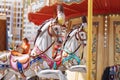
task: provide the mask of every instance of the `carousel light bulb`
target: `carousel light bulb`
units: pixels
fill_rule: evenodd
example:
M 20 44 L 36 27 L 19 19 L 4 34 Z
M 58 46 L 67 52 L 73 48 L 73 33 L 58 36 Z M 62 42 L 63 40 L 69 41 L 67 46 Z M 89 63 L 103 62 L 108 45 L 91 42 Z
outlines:
M 107 27 L 107 24 L 105 24 L 105 27 Z
M 108 41 L 104 40 L 104 44 L 108 43 L 106 42 Z
M 105 20 L 105 23 L 107 23 L 107 20 Z
M 104 34 L 106 37 L 107 33 L 107 32 L 105 32 Z
M 107 45 L 104 45 L 104 47 L 107 47 Z
M 107 37 L 107 36 L 105 36 L 104 38 L 106 41 Z
M 109 17 L 105 16 L 106 19 Z
M 113 17 L 115 17 L 115 14 L 113 14 Z
M 98 18 L 102 17 L 100 16 L 102 15 L 98 15 Z
M 103 29 L 106 31 L 107 31 L 107 28 Z

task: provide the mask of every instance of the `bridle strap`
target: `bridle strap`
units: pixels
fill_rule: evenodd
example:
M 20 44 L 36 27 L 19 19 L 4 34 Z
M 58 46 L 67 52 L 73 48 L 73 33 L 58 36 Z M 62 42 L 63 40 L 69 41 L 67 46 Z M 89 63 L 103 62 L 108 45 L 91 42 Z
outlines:
M 84 47 L 83 41 L 87 39 L 81 39 L 79 32 L 78 31 L 78 36 L 79 38 L 82 42 L 83 46 L 81 59 L 83 59 Z M 76 51 L 78 50 L 80 46 L 78 46 L 78 49 Z M 82 29 L 80 30 L 83 30 L 83 26 Z M 80 43 L 80 45 L 81 45 L 81 44 Z
M 71 40 L 74 35 L 70 37 L 69 35 L 72 31 L 68 34 L 68 35 L 63 45 L 63 49 L 67 41 L 71 38 Z
M 51 27 L 55 25 L 50 25 L 48 29 L 48 33 L 51 37 L 52 36 L 60 37 L 60 35 L 57 35 L 53 29 L 53 28 Z M 53 33 L 52 35 L 49 30 L 50 29 L 50 27 Z
M 68 36 L 63 45 L 63 49 L 64 47 L 70 36 Z
M 74 35 L 76 38 L 76 33 L 70 37 L 70 34 L 75 30 L 77 29 L 75 28 L 76 29 L 72 29 L 68 34 L 66 39 L 63 45 L 63 48 L 68 40 L 73 38 Z M 78 40 L 77 37 L 76 39 Z
M 56 42 L 54 40 L 51 45 L 45 50 L 40 54 L 42 54 L 49 50 L 51 46 Z
M 51 24 L 48 28 L 48 33 L 52 38 L 52 35 L 49 30 L 51 26 Z M 51 27 L 51 29 L 52 29 L 52 28 Z
M 75 35 L 78 34 L 78 39 L 77 40 L 85 41 L 83 40 L 82 40 L 79 34 L 80 31 L 79 30 L 76 34 L 75 32 Z M 79 49 L 82 44 L 80 42 L 79 46 L 71 53 L 74 53 Z M 68 38 L 70 38 L 70 36 L 68 36 L 63 46 L 65 46 L 66 41 L 67 43 Z M 84 49 L 82 52 L 82 56 L 84 51 Z
M 80 48 L 81 44 L 79 44 L 79 46 L 75 49 L 73 53 L 74 53 Z

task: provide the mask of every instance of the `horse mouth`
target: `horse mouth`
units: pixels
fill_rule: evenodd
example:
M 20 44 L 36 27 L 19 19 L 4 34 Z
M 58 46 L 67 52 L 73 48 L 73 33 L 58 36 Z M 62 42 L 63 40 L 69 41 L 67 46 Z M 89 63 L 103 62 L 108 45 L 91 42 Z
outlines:
M 60 37 L 58 37 L 57 40 L 58 43 L 62 44 L 63 42 L 62 38 Z
M 35 54 L 37 53 L 33 53 L 29 56 L 34 57 L 38 56 Z
M 7 56 L 6 56 L 2 58 L 1 57 L 0 61 L 5 62 L 7 61 Z

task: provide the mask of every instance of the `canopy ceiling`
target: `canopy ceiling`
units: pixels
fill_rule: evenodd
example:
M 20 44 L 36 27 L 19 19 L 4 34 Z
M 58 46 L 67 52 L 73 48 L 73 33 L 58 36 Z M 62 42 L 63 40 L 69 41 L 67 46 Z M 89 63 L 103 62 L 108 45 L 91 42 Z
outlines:
M 93 0 L 93 15 L 104 14 L 102 15 L 107 14 L 119 14 L 120 12 L 120 0 Z M 56 12 L 55 13 L 57 5 L 58 4 L 55 4 L 51 6 L 46 6 L 41 9 L 38 11 L 34 13 L 30 12 L 28 15 L 29 21 L 33 22 L 34 24 L 39 25 L 45 21 L 46 20 L 50 18 L 53 18 L 54 17 Z M 83 2 L 79 3 L 74 3 L 67 5 L 69 4 L 62 3 L 62 5 L 63 5 L 66 18 L 67 19 L 78 17 L 85 15 L 87 15 L 88 4 L 88 0 L 84 0 Z

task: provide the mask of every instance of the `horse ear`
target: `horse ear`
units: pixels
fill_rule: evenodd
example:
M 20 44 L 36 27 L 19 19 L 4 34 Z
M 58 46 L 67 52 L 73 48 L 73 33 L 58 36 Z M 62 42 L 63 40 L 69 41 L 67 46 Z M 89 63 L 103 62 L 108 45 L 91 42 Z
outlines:
M 53 21 L 53 23 L 58 23 L 58 17 L 56 17 Z
M 87 23 L 87 20 L 85 16 L 82 16 L 82 21 L 83 23 Z
M 61 11 L 60 12 L 64 13 L 64 9 L 62 5 L 60 4 L 58 5 L 57 6 L 57 11 Z

